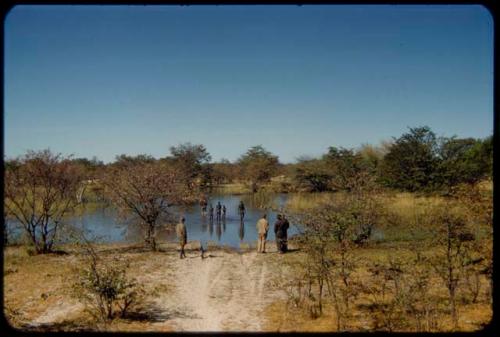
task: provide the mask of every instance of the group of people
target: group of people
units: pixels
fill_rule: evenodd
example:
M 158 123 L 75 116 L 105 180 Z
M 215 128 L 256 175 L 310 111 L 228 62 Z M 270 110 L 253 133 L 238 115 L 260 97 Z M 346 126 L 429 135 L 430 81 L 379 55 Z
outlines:
M 277 219 L 274 225 L 274 230 L 276 241 L 277 249 L 280 254 L 285 253 L 288 249 L 288 244 L 287 236 L 289 225 L 289 223 L 284 214 L 278 214 Z M 261 253 L 266 253 L 265 249 L 266 243 L 269 227 L 269 223 L 267 220 L 267 215 L 263 213 L 262 218 L 258 220 L 257 225 L 258 240 L 257 251 Z
M 214 219 L 214 208 L 212 204 L 213 203 L 208 204 L 207 200 L 203 198 L 200 202 L 202 216 L 207 216 L 207 205 L 208 207 L 209 205 L 208 211 L 209 217 L 212 222 Z M 219 221 L 226 218 L 226 212 L 227 210 L 225 205 L 221 205 L 220 200 L 215 207 L 215 212 L 217 219 L 217 221 Z
M 280 254 L 286 253 L 287 249 L 287 232 L 289 227 L 289 223 L 284 214 L 278 214 L 277 219 L 274 225 L 274 231 L 276 239 L 277 249 Z M 257 251 L 260 253 L 266 253 L 266 241 L 269 229 L 269 223 L 267 220 L 267 215 L 263 214 L 256 224 L 258 236 L 258 240 Z M 185 223 L 185 217 L 181 217 L 180 221 L 176 227 L 176 232 L 180 246 L 180 259 L 186 257 L 185 252 L 185 246 L 187 243 L 187 229 Z M 216 208 L 217 219 L 219 222 L 221 218 L 225 220 L 227 208 L 218 201 Z M 240 219 L 242 223 L 245 215 L 245 207 L 243 201 L 240 201 L 238 208 L 238 212 Z M 205 198 L 200 203 L 202 214 L 205 217 L 208 203 Z M 214 209 L 211 203 L 209 209 L 210 220 L 213 221 Z M 202 250 L 202 258 L 203 256 L 203 248 Z

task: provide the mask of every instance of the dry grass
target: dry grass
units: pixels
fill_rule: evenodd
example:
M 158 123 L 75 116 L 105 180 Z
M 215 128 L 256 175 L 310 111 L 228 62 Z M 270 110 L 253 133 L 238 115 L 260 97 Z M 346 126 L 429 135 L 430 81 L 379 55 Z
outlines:
M 481 279 L 481 288 L 480 299 L 478 303 L 473 303 L 462 297 L 459 305 L 460 319 L 457 330 L 453 330 L 453 324 L 447 308 L 447 291 L 438 277 L 434 275 L 429 281 L 430 288 L 429 296 L 439 309 L 437 318 L 438 324 L 438 331 L 462 331 L 467 332 L 480 330 L 485 325 L 489 323 L 492 318 L 491 296 L 488 290 L 488 279 L 483 275 Z M 264 331 L 289 332 L 337 332 L 336 321 L 336 316 L 331 303 L 324 304 L 323 315 L 315 319 L 310 318 L 309 313 L 301 306 L 297 307 L 285 300 L 280 300 L 269 305 L 263 315 L 268 318 Z M 355 251 L 358 267 L 351 277 L 364 285 L 372 283 L 372 278 L 369 268 L 375 264 L 387 263 L 390 257 L 396 255 L 403 260 L 409 258 L 415 253 L 409 248 L 394 243 L 370 246 Z M 359 293 L 349 311 L 349 317 L 346 331 L 373 331 L 375 315 L 369 309 L 373 299 L 367 293 Z M 430 249 L 427 254 L 432 255 L 434 250 Z M 295 255 L 294 258 L 300 258 L 301 253 Z M 400 332 L 410 332 L 404 329 Z
M 159 328 L 146 318 L 136 319 L 123 319 L 115 320 L 105 328 L 96 326 L 84 309 L 71 295 L 71 283 L 76 274 L 75 267 L 83 263 L 82 257 L 76 254 L 73 247 L 65 247 L 67 254 L 56 254 L 29 256 L 24 247 L 9 247 L 4 250 L 4 302 L 6 316 L 13 327 L 23 330 L 45 330 L 50 323 L 49 330 L 90 330 L 103 329 L 107 331 L 142 331 L 146 330 L 163 331 L 171 331 L 171 327 L 162 324 Z M 145 275 L 149 272 L 163 268 L 168 269 L 168 257 L 163 253 L 155 253 L 146 251 L 138 247 L 130 247 L 123 245 L 106 245 L 99 248 L 104 259 L 110 259 L 114 256 L 118 256 L 129 261 L 131 265 L 130 270 L 135 270 L 134 276 Z M 158 291 L 165 291 L 160 284 L 153 282 L 144 282 L 149 294 L 153 295 Z M 52 309 L 71 307 L 75 308 L 61 315 Z M 171 251 L 168 256 L 178 255 Z
M 251 193 L 251 189 L 249 187 L 242 183 L 232 183 L 230 184 L 225 184 L 214 187 L 214 191 L 215 193 L 226 194 L 238 195 Z
M 5 249 L 4 272 L 4 295 L 6 314 L 13 326 L 26 330 L 82 330 L 103 329 L 107 331 L 173 331 L 167 320 L 160 321 L 144 316 L 134 319 L 117 319 L 104 328 L 95 326 L 88 315 L 70 296 L 70 284 L 75 266 L 82 262 L 80 258 L 70 246 L 65 248 L 69 254 L 29 256 L 23 247 L 9 247 Z M 154 299 L 159 294 L 168 294 L 172 289 L 169 282 L 179 271 L 172 267 L 172 261 L 178 259 L 174 244 L 162 245 L 162 252 L 156 253 L 137 247 L 116 244 L 100 246 L 99 251 L 106 259 L 117 255 L 131 263 L 130 269 L 146 288 L 150 299 Z M 310 319 L 302 308 L 296 308 L 281 299 L 268 305 L 262 315 L 265 324 L 261 327 L 265 331 L 286 331 L 317 332 L 336 331 L 335 316 L 333 309 L 326 303 L 324 310 L 324 315 L 316 319 Z M 355 277 L 364 282 L 370 282 L 370 274 L 368 269 L 374 262 L 383 263 L 388 261 L 389 256 L 397 255 L 400 259 L 409 259 L 413 253 L 410 243 L 396 243 L 373 244 L 356 250 L 356 257 L 359 262 Z M 487 279 L 483 277 L 479 303 L 473 304 L 462 300 L 459 305 L 460 315 L 459 331 L 474 331 L 480 329 L 482 325 L 488 323 L 492 316 L 491 299 L 487 289 Z M 372 329 L 372 318 L 367 308 L 370 299 L 365 295 L 361 295 L 356 301 L 350 313 L 349 331 L 363 331 Z M 451 329 L 451 320 L 446 311 L 446 291 L 439 279 L 435 278 L 432 281 L 432 293 L 436 302 L 441 302 L 440 330 L 446 331 Z M 270 254 L 258 258 L 281 279 L 287 276 L 279 272 L 281 266 L 284 262 L 302 258 L 302 252 L 296 251 L 286 255 Z M 67 305 L 76 307 L 70 313 L 60 316 L 49 310 Z M 52 315 L 50 325 L 44 326 L 42 317 Z M 39 321 L 37 329 L 28 324 Z M 196 242 L 193 242 L 192 249 L 196 251 Z M 269 247 L 274 248 L 273 244 L 269 242 Z M 433 254 L 430 249 L 427 254 Z
M 317 207 L 322 204 L 327 204 L 335 202 L 338 198 L 342 198 L 342 194 L 338 193 L 325 192 L 321 193 L 298 193 L 290 194 L 286 202 L 285 208 L 291 211 L 296 212 L 301 212 L 305 211 L 310 210 Z

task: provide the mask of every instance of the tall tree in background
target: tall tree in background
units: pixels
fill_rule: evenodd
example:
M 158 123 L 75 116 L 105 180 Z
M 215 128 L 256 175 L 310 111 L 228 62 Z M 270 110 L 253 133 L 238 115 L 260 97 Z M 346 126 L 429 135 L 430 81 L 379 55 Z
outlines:
M 299 158 L 298 163 L 294 166 L 295 170 L 294 179 L 298 183 L 299 187 L 311 192 L 318 192 L 327 191 L 330 186 L 330 182 L 332 178 L 332 174 L 331 171 L 324 160 L 318 159 L 303 158 Z
M 211 177 L 211 168 L 209 164 L 211 157 L 204 145 L 200 144 L 192 144 L 188 142 L 170 148 L 171 157 L 166 160 L 169 161 L 177 167 L 179 174 L 181 174 L 187 186 L 192 188 L 196 184 L 204 188 L 210 181 Z
M 490 171 L 490 166 L 492 162 L 492 153 L 485 149 L 485 145 L 487 141 L 478 140 L 471 138 L 460 139 L 453 137 L 449 138 L 445 138 L 440 148 L 440 172 L 443 185 L 448 186 L 452 186 L 463 183 L 473 184 L 487 177 Z
M 179 177 L 179 173 L 176 168 L 171 167 L 164 163 L 143 163 L 139 164 L 130 162 L 126 164 L 111 166 L 102 177 L 101 181 L 104 186 L 104 192 L 123 215 L 132 215 L 139 218 L 138 224 L 146 227 L 145 241 L 152 249 L 156 251 L 156 230 L 162 221 L 170 221 L 172 214 L 170 206 L 181 205 L 194 202 L 196 198 L 194 190 L 187 188 Z
M 368 162 L 364 161 L 362 156 L 349 149 L 329 147 L 328 153 L 323 156 L 323 159 L 329 168 L 332 177 L 330 183 L 333 189 L 350 191 L 364 187 L 370 180 L 369 178 L 373 176 L 373 173 L 369 171 Z
M 410 128 L 409 132 L 396 139 L 394 145 L 392 146 L 381 164 L 380 177 L 381 181 L 387 186 L 413 192 L 416 191 L 435 188 L 438 181 L 438 168 L 439 162 L 437 157 L 438 145 L 436 137 L 429 127 L 425 126 L 424 127 Z
M 250 182 L 251 188 L 253 192 L 256 192 L 262 184 L 270 181 L 270 179 L 278 169 L 279 165 L 278 157 L 266 150 L 260 145 L 251 147 L 244 155 L 239 158 L 238 163 L 242 168 L 245 179 Z
M 216 184 L 230 183 L 238 179 L 240 175 L 240 167 L 237 165 L 232 163 L 226 159 L 222 159 L 218 162 L 212 163 L 211 165 L 212 171 L 211 169 L 212 175 L 212 182 Z
M 128 155 L 124 154 L 122 154 L 117 156 L 116 155 L 115 162 L 111 164 L 114 166 L 122 166 L 126 167 L 130 164 L 153 163 L 156 162 L 156 159 L 150 155 L 144 154 L 139 154 L 135 156 Z
M 384 156 L 389 152 L 393 144 L 391 141 L 383 141 L 376 145 L 366 144 L 362 144 L 359 148 L 356 153 L 361 156 L 367 167 L 369 167 L 375 173 L 378 169 L 383 160 Z
M 77 193 L 82 179 L 81 172 L 73 165 L 68 157 L 63 157 L 59 154 L 54 154 L 48 150 L 38 152 L 30 151 L 24 156 L 10 162 L 5 171 L 5 200 L 4 205 L 9 215 L 21 224 L 37 253 L 47 253 L 51 252 L 58 233 L 58 229 L 64 218 L 73 210 L 77 203 Z

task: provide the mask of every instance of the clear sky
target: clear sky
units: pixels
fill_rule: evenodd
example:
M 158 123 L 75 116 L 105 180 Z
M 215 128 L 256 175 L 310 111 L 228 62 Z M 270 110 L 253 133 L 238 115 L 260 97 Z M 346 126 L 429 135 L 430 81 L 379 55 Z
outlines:
M 235 160 L 251 146 L 261 144 L 284 162 L 291 162 L 300 155 L 316 156 L 326 152 L 328 146 L 356 147 L 364 143 L 374 144 L 406 132 L 408 127 L 428 125 L 438 136 L 485 137 L 493 133 L 493 21 L 488 11 L 480 6 L 336 6 L 16 6 L 5 19 L 5 81 L 4 132 L 5 156 L 10 157 L 45 148 L 79 157 L 96 157 L 108 163 L 117 155 L 146 153 L 158 158 L 168 155 L 170 146 L 189 141 L 204 144 L 215 160 Z

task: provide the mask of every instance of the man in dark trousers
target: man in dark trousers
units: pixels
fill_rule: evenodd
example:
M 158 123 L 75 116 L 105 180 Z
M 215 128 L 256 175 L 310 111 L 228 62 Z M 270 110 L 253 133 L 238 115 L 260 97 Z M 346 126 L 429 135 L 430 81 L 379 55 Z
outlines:
M 245 213 L 245 207 L 243 201 L 240 200 L 240 202 L 238 208 L 238 213 L 240 217 L 240 221 L 244 221 L 243 220 Z
M 282 254 L 286 252 L 287 250 L 287 231 L 289 227 L 289 223 L 287 219 L 282 214 L 278 214 L 277 219 L 275 223 L 274 229 L 276 240 L 277 247 L 278 251 Z
M 221 219 L 221 209 L 222 207 L 220 201 L 219 201 L 216 206 L 217 221 L 220 221 Z

